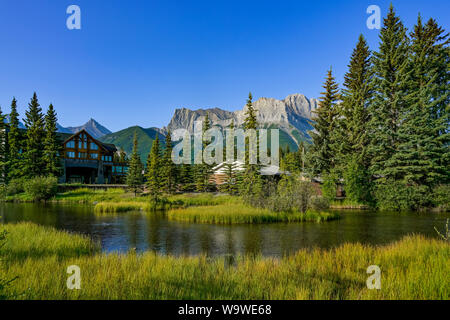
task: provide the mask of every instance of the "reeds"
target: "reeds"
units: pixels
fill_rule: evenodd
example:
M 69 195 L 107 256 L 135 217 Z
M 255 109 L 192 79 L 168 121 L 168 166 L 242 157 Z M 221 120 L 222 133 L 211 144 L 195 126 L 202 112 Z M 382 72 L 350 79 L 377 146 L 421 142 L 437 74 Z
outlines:
M 237 256 L 233 266 L 226 265 L 225 258 L 186 257 L 161 256 L 154 253 L 105 254 L 93 253 L 95 246 L 82 237 L 28 224 L 6 226 L 9 232 L 7 245 L 0 253 L 6 278 L 19 277 L 7 290 L 8 296 L 12 295 L 20 299 L 253 299 L 435 299 L 449 300 L 450 296 L 449 272 L 450 243 L 444 241 L 426 238 L 418 235 L 410 236 L 387 246 L 377 247 L 358 244 L 346 244 L 334 249 L 326 250 L 317 249 L 301 250 L 291 256 L 279 258 Z M 381 290 L 369 290 L 366 285 L 367 275 L 366 270 L 369 265 L 378 265 L 381 269 Z M 81 290 L 68 290 L 66 285 L 68 276 L 67 267 L 71 265 L 78 265 L 81 271 Z

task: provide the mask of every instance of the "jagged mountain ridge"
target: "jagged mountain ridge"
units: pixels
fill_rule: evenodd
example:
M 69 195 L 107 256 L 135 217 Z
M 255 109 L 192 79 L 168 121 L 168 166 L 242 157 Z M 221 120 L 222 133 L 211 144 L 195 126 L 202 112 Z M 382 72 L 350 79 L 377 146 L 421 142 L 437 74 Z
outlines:
M 305 96 L 301 94 L 292 94 L 281 100 L 270 98 L 261 98 L 252 103 L 257 112 L 257 118 L 259 123 L 264 127 L 277 127 L 293 141 L 298 146 L 301 141 L 310 140 L 307 130 L 313 130 L 308 121 L 312 118 L 312 112 L 318 108 L 318 99 L 309 99 Z M 193 110 L 185 108 L 176 109 L 174 115 L 167 127 L 163 128 L 164 132 L 181 128 L 186 129 L 192 134 L 195 121 L 204 119 L 207 112 L 212 124 L 225 128 L 229 126 L 234 119 L 236 127 L 243 124 L 247 108 L 245 105 L 243 109 L 233 112 L 223 110 L 219 108 L 203 109 Z
M 62 127 L 61 125 L 57 124 L 57 126 L 58 132 L 65 133 L 75 133 L 83 129 L 87 131 L 90 135 L 97 139 L 98 139 L 108 134 L 109 134 L 113 133 L 108 129 L 99 123 L 95 120 L 91 118 L 89 121 L 84 124 L 80 126 L 74 127 Z

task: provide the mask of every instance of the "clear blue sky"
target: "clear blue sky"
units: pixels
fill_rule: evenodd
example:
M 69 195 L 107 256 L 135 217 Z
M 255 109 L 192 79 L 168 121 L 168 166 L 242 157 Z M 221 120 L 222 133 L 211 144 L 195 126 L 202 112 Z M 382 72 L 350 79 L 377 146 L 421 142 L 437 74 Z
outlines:
M 82 124 L 92 117 L 113 131 L 136 125 L 146 127 L 167 125 L 176 107 L 202 108 L 215 107 L 233 110 L 241 109 L 250 90 L 255 98 L 266 97 L 282 98 L 293 93 L 302 93 L 309 97 L 318 97 L 327 68 L 332 65 L 341 83 L 352 50 L 360 33 L 366 36 L 373 50 L 377 48 L 379 30 L 368 30 L 366 8 L 372 4 L 380 5 L 384 17 L 391 1 L 302 1 L 226 0 L 192 1 L 46 0 L 0 0 L 0 102 L 3 112 L 8 112 L 11 98 L 17 96 L 21 117 L 34 90 L 45 110 L 51 101 L 59 114 L 59 122 L 65 126 Z M 419 11 L 425 19 L 432 17 L 449 32 L 449 0 L 405 1 L 392 1 L 407 28 L 412 28 Z M 66 9 L 71 3 L 81 7 L 82 30 L 68 30 L 66 26 Z

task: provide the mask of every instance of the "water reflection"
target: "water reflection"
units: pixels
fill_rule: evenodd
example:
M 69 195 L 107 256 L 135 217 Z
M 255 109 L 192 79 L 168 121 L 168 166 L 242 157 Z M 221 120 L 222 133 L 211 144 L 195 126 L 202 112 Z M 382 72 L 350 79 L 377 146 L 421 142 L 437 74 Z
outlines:
M 88 235 L 100 243 L 105 252 L 125 252 L 134 248 L 139 252 L 150 250 L 161 254 L 184 255 L 193 255 L 204 254 L 208 256 L 246 254 L 259 254 L 267 256 L 280 256 L 292 253 L 302 248 L 320 247 L 329 248 L 347 242 L 360 242 L 370 244 L 384 244 L 398 239 L 407 234 L 420 233 L 429 236 L 436 237 L 434 226 L 442 228 L 450 214 L 422 213 L 380 213 L 364 211 L 341 212 L 342 219 L 319 224 L 313 223 L 251 225 L 240 225 L 228 226 L 172 222 L 167 220 L 163 214 L 149 215 L 134 213 L 103 217 L 95 216 L 91 207 L 85 206 L 60 205 L 12 204 L 0 204 L 0 222 L 11 223 L 22 221 L 28 221 L 69 231 Z

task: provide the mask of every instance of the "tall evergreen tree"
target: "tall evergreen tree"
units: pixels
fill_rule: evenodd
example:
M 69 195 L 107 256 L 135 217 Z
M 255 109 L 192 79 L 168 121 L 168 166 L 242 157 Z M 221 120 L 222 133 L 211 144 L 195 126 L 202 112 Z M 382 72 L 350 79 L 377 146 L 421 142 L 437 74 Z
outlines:
M 7 138 L 7 125 L 5 124 L 6 116 L 2 112 L 0 107 L 0 184 L 6 184 L 7 180 L 8 164 L 8 160 L 9 156 Z
M 45 166 L 45 173 L 52 176 L 59 177 L 62 171 L 61 160 L 60 155 L 62 151 L 61 142 L 57 134 L 57 115 L 52 104 L 50 104 L 47 113 L 45 117 L 45 128 L 44 149 L 44 153 L 43 157 Z
M 131 157 L 129 161 L 129 166 L 127 174 L 126 181 L 128 187 L 134 191 L 135 197 L 140 187 L 141 189 L 143 182 L 143 176 L 142 172 L 143 168 L 138 151 L 138 142 L 136 133 L 135 131 L 133 141 L 133 147 Z
M 22 145 L 23 141 L 21 129 L 20 131 L 19 126 L 19 115 L 17 111 L 17 101 L 14 97 L 11 103 L 11 111 L 9 117 L 9 126 L 8 139 L 9 155 L 8 176 L 8 180 L 17 179 L 23 174 L 22 169 L 23 165 L 22 158 Z
M 311 123 L 314 129 L 310 134 L 313 143 L 308 154 L 309 169 L 313 175 L 324 173 L 324 174 L 328 173 L 334 168 L 335 160 L 334 156 L 336 144 L 334 132 L 333 132 L 336 127 L 336 120 L 338 115 L 337 108 L 337 104 L 339 99 L 338 86 L 332 73 L 331 67 L 328 72 L 326 80 L 323 86 L 325 90 L 322 94 L 319 102 L 319 106 L 316 111 Z
M 449 174 L 448 170 L 449 164 L 448 160 L 450 155 L 448 145 L 449 141 L 448 124 L 448 114 L 435 110 L 442 110 L 443 101 L 448 106 L 449 98 L 448 81 L 449 77 L 448 60 L 448 49 L 444 45 L 448 35 L 431 19 L 428 24 L 423 25 L 420 15 L 411 35 L 411 50 L 409 82 L 410 93 L 407 100 L 408 108 L 403 111 L 400 126 L 398 130 L 398 136 L 399 144 L 397 152 L 387 162 L 386 173 L 408 184 L 423 185 L 430 187 L 440 183 L 448 182 Z M 447 88 L 444 92 L 440 90 L 442 70 L 446 70 Z
M 227 137 L 226 147 L 224 150 L 224 157 L 226 160 L 225 165 L 224 163 L 226 177 L 225 184 L 226 186 L 224 190 L 230 194 L 235 194 L 237 190 L 236 185 L 236 165 L 234 165 L 235 153 L 235 144 L 234 133 L 235 125 L 233 119 L 229 128 L 228 134 L 230 134 L 230 137 Z M 233 157 L 229 160 L 226 155 L 227 151 L 227 147 L 231 147 L 233 150 Z
M 195 164 L 195 170 L 196 188 L 198 192 L 207 192 L 209 185 L 209 179 L 212 173 L 212 165 L 206 164 L 203 158 L 203 153 L 202 155 L 202 164 Z M 205 132 L 211 128 L 211 124 L 208 113 L 206 113 L 202 128 L 202 150 L 204 151 L 207 145 L 205 138 Z
M 240 185 L 240 193 L 251 201 L 257 195 L 261 193 L 262 184 L 260 170 L 260 166 L 257 164 L 251 164 L 250 161 L 253 152 L 258 151 L 258 144 L 256 150 L 250 150 L 250 143 L 248 135 L 245 140 L 245 169 L 243 173 L 242 177 L 238 177 Z M 257 114 L 257 110 L 253 106 L 252 98 L 253 98 L 250 92 L 247 101 L 246 108 L 245 117 L 243 126 L 246 131 L 251 130 L 258 130 Z M 258 160 L 258 154 L 254 155 Z
M 165 138 L 165 143 L 166 147 L 164 151 L 164 155 L 162 161 L 162 182 L 161 180 L 163 190 L 167 193 L 173 193 L 176 189 L 177 172 L 177 168 L 172 160 L 172 145 L 171 134 L 170 129 Z
M 395 13 L 392 5 L 391 5 L 387 16 L 384 20 L 384 24 L 380 32 L 380 42 L 379 51 L 374 53 L 373 61 L 374 67 L 374 76 L 373 81 L 375 93 L 369 108 L 370 117 L 369 130 L 369 151 L 371 159 L 371 169 L 372 173 L 385 178 L 391 177 L 395 173 L 388 169 L 394 163 L 387 163 L 398 148 L 399 142 L 398 130 L 400 126 L 402 118 L 402 114 L 407 107 L 408 82 L 409 64 L 409 45 L 405 27 Z
M 160 147 L 159 138 L 157 135 L 154 141 L 153 141 L 150 153 L 148 159 L 147 164 L 148 166 L 146 174 L 147 182 L 146 181 L 147 188 L 150 194 L 154 200 L 158 200 L 158 198 L 161 193 L 161 184 L 162 184 L 160 172 L 161 168 L 161 154 Z
M 352 54 L 350 62 L 348 66 L 349 70 L 344 77 L 343 89 L 341 94 L 342 102 L 338 107 L 339 115 L 338 122 L 340 138 L 338 143 L 339 147 L 340 164 L 345 165 L 349 160 L 348 155 L 356 156 L 359 162 L 366 167 L 368 167 L 367 146 L 368 146 L 367 125 L 369 118 L 368 108 L 373 94 L 373 84 L 372 82 L 373 74 L 371 62 L 371 54 L 366 41 L 361 34 L 357 44 Z
M 24 157 L 23 175 L 30 178 L 43 175 L 45 174 L 45 167 L 43 159 L 43 147 L 42 149 L 45 134 L 44 125 L 44 117 L 38 101 L 36 93 L 35 92 L 29 104 L 29 108 L 26 112 L 26 117 L 24 121 L 27 130 L 26 135 L 26 143 Z

